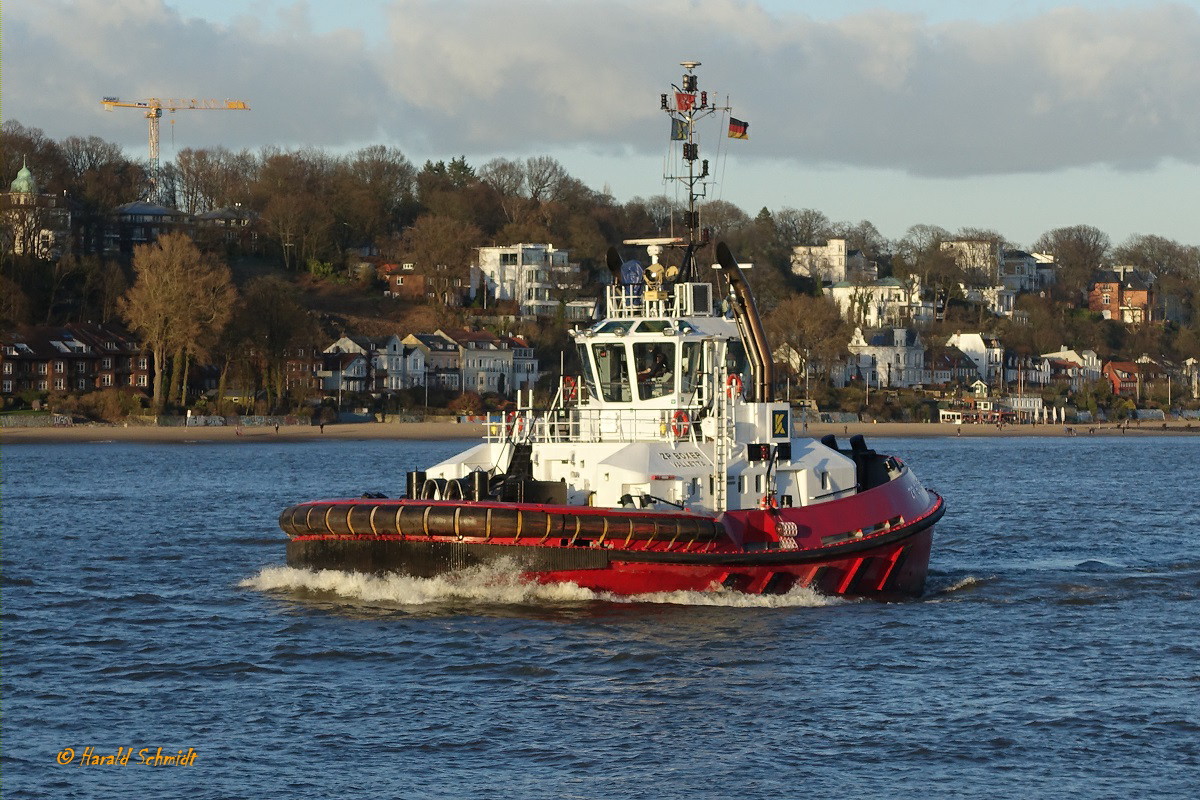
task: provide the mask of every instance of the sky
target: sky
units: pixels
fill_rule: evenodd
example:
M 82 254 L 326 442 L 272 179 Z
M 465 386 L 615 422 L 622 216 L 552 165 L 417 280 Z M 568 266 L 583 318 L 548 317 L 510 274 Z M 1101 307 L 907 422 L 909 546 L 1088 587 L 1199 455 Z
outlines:
M 700 142 L 719 182 L 709 192 L 754 214 L 761 208 L 816 208 L 836 221 L 870 220 L 887 238 L 899 238 L 914 224 L 994 229 L 1018 246 L 1030 246 L 1042 232 L 1067 225 L 1094 224 L 1118 243 L 1135 234 L 1156 234 L 1200 245 L 1200 2 L 1004 0 L 505 0 L 68 0 L 10 0 L 0 12 L 0 115 L 56 138 L 93 135 L 121 144 L 132 157 L 146 157 L 146 121 L 134 110 L 103 111 L 102 96 L 247 99 L 251 113 L 185 111 L 163 118 L 161 156 L 165 162 L 182 148 L 317 147 L 340 154 L 371 144 L 393 145 L 416 164 L 464 155 L 476 167 L 495 157 L 555 156 L 572 175 L 621 201 L 665 192 L 662 176 L 669 129 L 658 95 L 680 80 L 680 60 L 700 61 L 700 85 L 751 125 L 749 141 L 727 140 L 713 130 Z

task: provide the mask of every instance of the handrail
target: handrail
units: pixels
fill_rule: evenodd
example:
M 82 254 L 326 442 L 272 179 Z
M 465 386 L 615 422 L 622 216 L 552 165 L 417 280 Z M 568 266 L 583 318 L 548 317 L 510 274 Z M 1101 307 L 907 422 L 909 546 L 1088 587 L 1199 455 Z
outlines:
M 505 442 L 515 438 L 522 442 L 542 443 L 547 442 L 658 442 L 669 441 L 699 443 L 703 437 L 699 429 L 699 416 L 705 409 L 687 407 L 660 409 L 622 409 L 619 413 L 610 408 L 602 409 L 572 408 L 539 414 L 535 412 L 523 411 L 510 415 L 489 413 L 485 428 L 485 440 L 489 442 Z M 672 429 L 673 417 L 680 409 L 689 415 L 687 430 L 680 435 L 674 435 Z

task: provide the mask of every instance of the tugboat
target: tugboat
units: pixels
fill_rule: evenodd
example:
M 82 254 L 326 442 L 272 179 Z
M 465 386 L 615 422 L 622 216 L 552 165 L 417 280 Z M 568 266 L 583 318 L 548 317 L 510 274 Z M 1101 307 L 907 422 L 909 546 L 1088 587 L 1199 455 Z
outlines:
M 843 448 L 831 434 L 818 441 L 794 436 L 791 405 L 776 399 L 772 355 L 742 266 L 723 242 L 712 248 L 696 208 L 707 187 L 708 161 L 698 164 L 694 122 L 719 110 L 697 89 L 696 62 L 684 62 L 683 84 L 661 102 L 672 119 L 672 138 L 683 142 L 681 180 L 689 191 L 685 236 L 625 240 L 650 256 L 646 266 L 609 248 L 604 318 L 573 333 L 579 361 L 578 375 L 563 375 L 549 407 L 534 408 L 532 393 L 520 393 L 516 411 L 489 417 L 483 442 L 441 463 L 407 474 L 405 498 L 374 497 L 304 502 L 281 512 L 289 567 L 428 576 L 504 560 L 533 582 L 562 582 L 622 595 L 677 591 L 731 590 L 755 594 L 780 594 L 805 586 L 829 595 L 886 598 L 919 596 L 923 591 L 935 524 L 946 510 L 942 497 L 925 488 L 902 459 L 869 449 L 862 436 L 852 436 Z M 701 274 L 700 253 L 716 251 L 710 279 Z

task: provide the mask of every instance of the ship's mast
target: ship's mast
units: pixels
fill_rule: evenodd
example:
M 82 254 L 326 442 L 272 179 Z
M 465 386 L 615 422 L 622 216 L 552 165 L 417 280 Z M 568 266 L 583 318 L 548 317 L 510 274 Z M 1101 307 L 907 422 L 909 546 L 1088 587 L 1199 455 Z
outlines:
M 688 198 L 686 216 L 684 221 L 689 257 L 684 266 L 685 279 L 694 279 L 694 250 L 708 243 L 707 231 L 700 227 L 698 201 L 705 196 L 710 175 L 709 160 L 700 158 L 695 125 L 697 121 L 718 111 L 728 111 L 728 107 L 720 107 L 710 102 L 708 91 L 699 91 L 696 69 L 701 62 L 685 61 L 680 63 L 685 70 L 680 85 L 672 85 L 673 93 L 661 93 L 661 107 L 672 119 L 671 140 L 682 142 L 683 164 L 687 170 L 680 169 L 677 174 L 667 174 L 665 179 L 679 182 L 686 188 Z

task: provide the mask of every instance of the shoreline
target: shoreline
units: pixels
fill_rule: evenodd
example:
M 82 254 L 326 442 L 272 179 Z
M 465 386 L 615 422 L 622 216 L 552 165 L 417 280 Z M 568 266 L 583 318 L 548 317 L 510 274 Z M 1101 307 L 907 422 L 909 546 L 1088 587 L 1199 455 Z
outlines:
M 301 443 L 328 440 L 368 441 L 373 440 L 479 440 L 484 434 L 484 423 L 430 422 L 365 422 L 326 424 L 323 432 L 319 426 L 281 426 L 277 432 L 273 426 L 251 427 L 218 426 L 212 427 L 168 427 L 97 424 L 33 428 L 0 428 L 0 444 L 34 444 L 103 442 L 260 444 L 275 442 Z M 1146 436 L 1151 435 L 1200 436 L 1200 425 L 1178 421 L 1173 423 L 1146 423 L 1123 428 L 1113 423 L 1098 425 L 1009 425 L 999 430 L 995 425 L 940 423 L 810 423 L 805 434 L 797 424 L 795 436 L 818 439 L 827 434 L 836 435 L 843 447 L 848 436 L 862 434 L 868 439 L 897 437 L 924 438 L 1037 437 L 1041 438 Z

